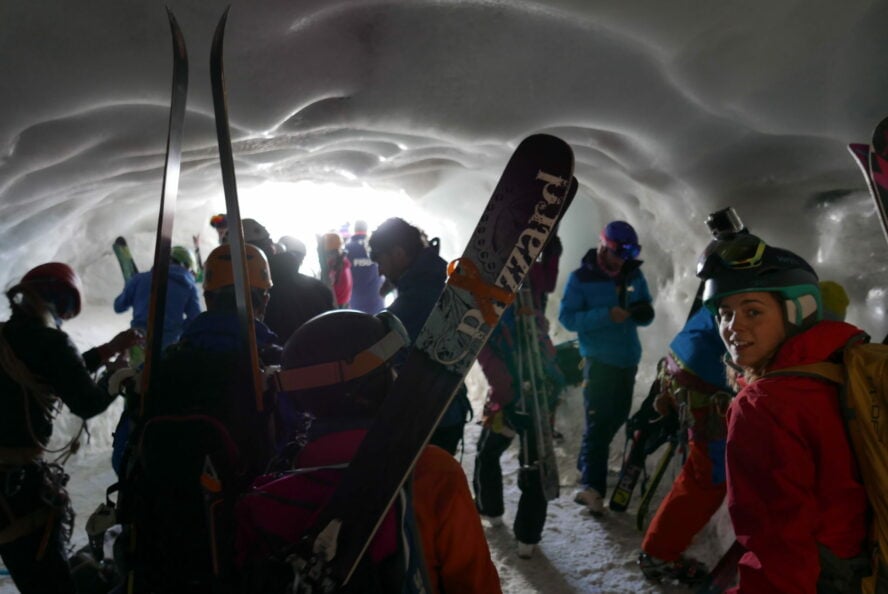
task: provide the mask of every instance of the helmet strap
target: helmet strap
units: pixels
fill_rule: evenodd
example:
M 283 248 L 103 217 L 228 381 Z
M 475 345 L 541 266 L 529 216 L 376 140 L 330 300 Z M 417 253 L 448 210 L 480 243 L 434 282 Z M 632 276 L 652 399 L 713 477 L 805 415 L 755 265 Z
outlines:
M 350 361 L 342 360 L 279 371 L 275 376 L 276 387 L 278 392 L 285 392 L 310 389 L 345 383 L 363 376 L 384 365 L 405 346 L 404 336 L 400 332 L 392 330 L 376 343 L 358 354 Z

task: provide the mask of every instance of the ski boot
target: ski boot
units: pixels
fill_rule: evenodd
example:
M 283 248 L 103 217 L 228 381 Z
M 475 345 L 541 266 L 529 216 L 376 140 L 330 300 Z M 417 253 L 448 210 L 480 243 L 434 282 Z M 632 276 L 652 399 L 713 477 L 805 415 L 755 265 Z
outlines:
M 701 584 L 708 574 L 707 568 L 700 562 L 693 559 L 682 557 L 675 561 L 662 561 L 643 552 L 638 557 L 638 565 L 647 579 L 658 583 L 665 581 L 676 581 L 691 586 Z

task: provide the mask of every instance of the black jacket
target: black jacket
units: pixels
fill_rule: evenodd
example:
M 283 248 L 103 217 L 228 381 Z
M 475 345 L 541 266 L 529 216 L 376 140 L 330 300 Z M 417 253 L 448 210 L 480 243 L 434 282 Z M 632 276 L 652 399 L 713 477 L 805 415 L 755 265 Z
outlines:
M 96 383 L 90 375 L 102 365 L 97 349 L 90 349 L 81 355 L 65 333 L 15 309 L 10 319 L 2 326 L 2 337 L 20 362 L 27 368 L 37 381 L 47 385 L 54 396 L 58 397 L 75 415 L 87 419 L 104 411 L 115 397 L 108 395 L 104 382 Z M 46 445 L 52 433 L 52 411 L 45 411 L 34 398 L 26 396 L 21 386 L 0 365 L 0 447 L 35 447 L 35 437 L 40 445 Z
M 285 344 L 288 338 L 306 321 L 319 314 L 335 308 L 334 297 L 330 288 L 321 281 L 298 272 L 298 261 L 293 253 L 276 254 L 269 260 L 273 284 L 270 294 L 270 298 L 263 322 L 279 337 L 281 345 Z

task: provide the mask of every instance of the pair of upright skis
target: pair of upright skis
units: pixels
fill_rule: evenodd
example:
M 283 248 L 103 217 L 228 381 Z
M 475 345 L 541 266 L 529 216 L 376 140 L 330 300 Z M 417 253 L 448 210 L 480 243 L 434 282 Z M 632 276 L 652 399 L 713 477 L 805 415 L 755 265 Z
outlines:
M 564 213 L 572 195 L 573 153 L 568 145 L 556 137 L 540 134 L 525 139 L 513 154 L 461 258 L 454 262 L 445 288 L 416 341 L 396 382 L 333 497 L 320 513 L 313 529 L 294 551 L 295 592 L 335 592 L 347 583 L 389 506 L 410 473 L 420 453 L 487 338 L 509 304 Z M 173 86 L 163 186 L 154 261 L 146 362 L 142 389 L 143 399 L 155 377 L 161 341 L 173 218 L 177 193 L 189 65 L 184 40 L 173 14 L 168 10 L 174 50 Z M 211 53 L 211 75 L 216 125 L 226 203 L 242 349 L 242 363 L 252 369 L 256 408 L 263 410 L 263 384 L 259 370 L 228 119 L 222 53 L 227 9 L 216 30 Z
M 172 232 L 181 163 L 183 134 L 188 83 L 188 57 L 184 37 L 172 11 L 167 9 L 173 44 L 173 68 L 171 104 L 162 190 L 152 273 L 151 297 L 149 304 L 146 357 L 142 377 L 140 413 L 144 411 L 144 399 L 157 374 L 156 360 L 161 351 Z M 234 271 L 238 316 L 242 332 L 247 337 L 243 346 L 244 355 L 251 363 L 257 408 L 262 409 L 262 379 L 259 373 L 251 301 L 247 279 L 243 234 L 238 207 L 229 129 L 222 62 L 223 36 L 228 13 L 227 8 L 219 23 L 214 37 L 211 55 L 211 75 L 216 123 L 230 231 L 229 240 Z M 114 244 L 125 277 L 135 272 L 135 264 L 126 264 L 128 248 L 121 237 Z

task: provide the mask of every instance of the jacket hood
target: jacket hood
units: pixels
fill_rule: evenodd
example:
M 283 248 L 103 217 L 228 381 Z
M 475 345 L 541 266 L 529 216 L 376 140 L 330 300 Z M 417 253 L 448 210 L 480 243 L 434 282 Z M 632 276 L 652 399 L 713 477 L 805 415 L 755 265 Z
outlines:
M 773 371 L 788 367 L 803 365 L 825 361 L 845 345 L 849 339 L 864 332 L 853 325 L 842 322 L 821 321 L 810 328 L 786 340 L 769 366 L 767 371 Z
M 189 286 L 195 284 L 194 277 L 191 272 L 183 267 L 176 264 L 170 265 L 168 278 L 169 282 L 177 283 L 185 286 Z

